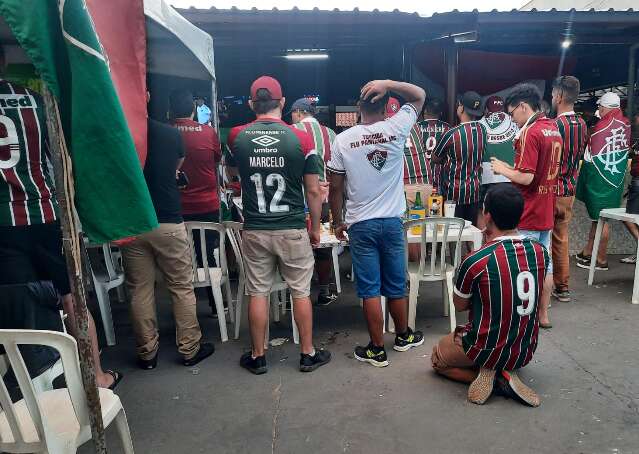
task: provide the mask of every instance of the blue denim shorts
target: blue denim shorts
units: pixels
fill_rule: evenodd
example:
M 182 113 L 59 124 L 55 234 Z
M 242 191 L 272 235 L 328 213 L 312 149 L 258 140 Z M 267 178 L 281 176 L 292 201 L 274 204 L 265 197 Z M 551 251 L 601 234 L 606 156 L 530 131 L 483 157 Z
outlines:
M 520 229 L 519 232 L 522 236 L 535 240 L 542 244 L 546 249 L 550 257 L 548 268 L 546 272 L 548 274 L 552 274 L 553 272 L 552 247 L 551 248 L 552 234 L 552 230 L 544 231 L 540 231 L 524 230 Z
M 406 297 L 406 264 L 404 231 L 402 222 L 400 218 L 378 218 L 359 222 L 351 226 L 348 230 L 349 240 L 358 297 L 363 298 L 376 297 L 382 295 L 391 299 Z

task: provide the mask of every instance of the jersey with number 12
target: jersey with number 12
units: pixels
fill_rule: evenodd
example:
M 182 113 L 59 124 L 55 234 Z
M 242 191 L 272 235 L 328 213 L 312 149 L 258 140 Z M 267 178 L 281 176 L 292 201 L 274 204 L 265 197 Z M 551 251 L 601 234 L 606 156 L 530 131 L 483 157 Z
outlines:
M 532 358 L 538 344 L 538 305 L 547 268 L 550 260 L 548 252 L 541 244 L 533 240 L 517 236 L 504 236 L 493 240 L 477 251 L 465 258 L 460 267 L 454 291 L 460 297 L 470 299 L 469 323 L 462 328 L 462 344 L 466 354 L 476 365 L 492 369 L 514 370 L 525 366 Z
M 321 167 L 312 138 L 308 133 L 296 129 L 277 119 L 261 119 L 232 129 L 228 138 L 230 153 L 228 165 L 239 169 L 241 179 L 244 228 L 248 230 L 272 230 L 301 229 L 306 228 L 303 177 L 307 174 L 320 174 Z

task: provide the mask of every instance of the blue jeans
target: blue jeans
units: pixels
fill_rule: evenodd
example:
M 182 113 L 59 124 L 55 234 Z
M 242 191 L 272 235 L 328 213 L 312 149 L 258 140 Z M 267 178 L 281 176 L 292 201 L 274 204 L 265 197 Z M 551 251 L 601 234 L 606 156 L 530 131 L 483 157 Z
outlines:
M 359 222 L 349 227 L 348 232 L 358 298 L 370 298 L 382 295 L 390 299 L 404 298 L 406 294 L 406 263 L 404 233 L 403 225 L 400 218 L 379 218 Z
M 536 231 L 519 229 L 519 233 L 523 236 L 530 239 L 535 240 L 542 244 L 547 250 L 550 257 L 549 264 L 546 273 L 549 274 L 553 274 L 553 262 L 551 254 L 552 252 L 551 242 L 552 238 L 552 230 L 544 231 Z

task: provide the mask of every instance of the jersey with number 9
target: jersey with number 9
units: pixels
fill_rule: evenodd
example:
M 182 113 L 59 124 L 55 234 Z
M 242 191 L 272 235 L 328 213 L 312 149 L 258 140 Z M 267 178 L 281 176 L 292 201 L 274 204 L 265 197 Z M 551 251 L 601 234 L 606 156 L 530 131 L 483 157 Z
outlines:
M 227 164 L 232 167 L 238 167 L 241 180 L 244 228 L 248 230 L 277 230 L 305 228 L 305 209 L 303 183 L 304 174 L 321 174 L 321 164 L 314 148 L 312 137 L 305 132 L 296 129 L 277 119 L 261 119 L 254 122 L 231 129 L 228 140 L 230 154 Z
M 471 303 L 469 322 L 463 329 L 462 342 L 466 354 L 476 365 L 494 369 L 514 370 L 523 367 L 530 361 L 537 346 L 538 332 L 538 305 L 549 260 L 549 254 L 541 244 L 533 240 L 513 236 L 500 238 L 488 243 L 484 247 L 468 256 L 461 264 L 454 292 L 462 297 L 469 298 Z

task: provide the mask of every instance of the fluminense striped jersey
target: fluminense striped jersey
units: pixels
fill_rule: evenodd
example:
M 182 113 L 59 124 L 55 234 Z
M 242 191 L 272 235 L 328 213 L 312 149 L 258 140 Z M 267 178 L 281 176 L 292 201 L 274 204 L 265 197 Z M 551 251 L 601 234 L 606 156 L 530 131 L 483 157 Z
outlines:
M 479 189 L 481 181 L 481 166 L 487 138 L 487 131 L 484 125 L 477 120 L 460 124 L 446 132 L 436 147 L 434 154 L 440 158 L 444 158 L 441 180 L 441 192 L 447 200 L 453 200 L 459 204 L 471 204 L 479 201 Z
M 292 126 L 300 130 L 305 131 L 312 136 L 317 154 L 320 158 L 321 170 L 320 177 L 320 181 L 326 181 L 326 175 L 325 164 L 329 162 L 331 157 L 331 145 L 335 138 L 336 134 L 333 130 L 321 124 L 313 117 L 308 117 Z
M 425 150 L 422 138 L 421 128 L 416 123 L 411 129 L 410 133 L 406 140 L 404 148 L 404 184 L 433 184 L 433 177 L 430 162 L 430 158 Z
M 573 112 L 569 112 L 558 115 L 555 121 L 560 134 L 563 139 L 563 149 L 560 166 L 560 176 L 558 179 L 558 196 L 574 196 L 579 172 L 579 164 L 584 155 L 585 149 L 588 139 L 588 130 L 584 120 Z
M 34 92 L 18 85 L 0 79 L 0 172 L 2 176 L 0 183 L 0 226 L 21 226 L 50 223 L 57 219 L 57 203 L 47 164 L 46 123 L 44 119 L 44 105 L 41 97 Z
M 433 186 L 439 190 L 440 186 L 440 180 L 442 165 L 434 163 L 431 159 L 432 154 L 441 140 L 443 136 L 451 127 L 448 123 L 437 119 L 427 119 L 418 123 L 421 129 L 423 142 L 426 155 L 431 164 L 431 170 L 433 178 Z
M 460 297 L 470 299 L 469 323 L 462 328 L 462 342 L 465 353 L 477 366 L 500 370 L 514 370 L 525 366 L 532 358 L 537 346 L 538 338 L 538 305 L 549 260 L 549 253 L 539 242 L 519 236 L 503 236 L 495 239 L 467 257 L 462 263 L 459 270 L 454 291 Z

